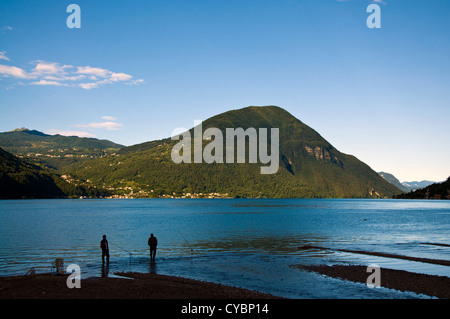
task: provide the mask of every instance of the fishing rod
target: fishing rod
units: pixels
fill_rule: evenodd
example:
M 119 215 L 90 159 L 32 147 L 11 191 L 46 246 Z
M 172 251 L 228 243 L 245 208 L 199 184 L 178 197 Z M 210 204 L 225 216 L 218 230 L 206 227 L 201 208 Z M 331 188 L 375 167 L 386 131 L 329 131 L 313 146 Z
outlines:
M 132 253 L 126 249 L 116 244 L 112 244 L 112 245 L 117 247 L 127 252 L 131 255 Z
M 189 243 L 179 230 L 177 227 L 178 234 L 179 233 L 186 243 L 190 249 L 191 250 L 191 254 L 192 254 L 194 250 L 193 249 L 190 245 Z
M 131 265 L 132 253 L 126 249 L 116 244 L 112 244 L 112 245 L 117 247 L 127 252 L 128 254 L 129 252 L 130 260 L 129 258 L 130 269 L 131 271 Z

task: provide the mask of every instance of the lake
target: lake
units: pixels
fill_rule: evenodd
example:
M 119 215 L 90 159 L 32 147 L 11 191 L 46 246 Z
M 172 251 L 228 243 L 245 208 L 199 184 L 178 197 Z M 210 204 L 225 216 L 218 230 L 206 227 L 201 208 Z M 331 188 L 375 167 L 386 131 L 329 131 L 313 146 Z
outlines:
M 450 247 L 429 245 L 423 243 L 450 244 L 450 201 L 346 199 L 146 199 L 114 200 L 98 199 L 66 200 L 0 200 L 0 276 L 23 275 L 33 266 L 45 272 L 56 258 L 63 258 L 66 266 L 74 262 L 81 267 L 82 278 L 106 275 L 112 276 L 117 271 L 153 272 L 199 279 L 251 289 L 291 298 L 421 298 L 426 296 L 394 291 L 384 288 L 371 289 L 364 285 L 329 278 L 295 268 L 295 264 L 376 264 L 383 267 L 450 277 L 450 267 L 404 260 L 326 250 L 299 250 L 298 247 L 306 244 L 331 248 L 361 250 L 428 258 L 450 260 Z M 111 257 L 109 268 L 101 266 L 100 241 L 104 233 L 108 237 Z M 147 241 L 151 232 L 159 239 L 155 264 L 150 264 Z

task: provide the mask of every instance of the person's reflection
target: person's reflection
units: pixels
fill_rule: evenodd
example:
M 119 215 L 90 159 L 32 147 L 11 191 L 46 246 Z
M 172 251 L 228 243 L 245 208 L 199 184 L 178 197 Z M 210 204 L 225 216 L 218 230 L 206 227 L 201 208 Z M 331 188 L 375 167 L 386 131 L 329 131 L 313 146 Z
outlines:
M 108 277 L 109 271 L 109 265 L 102 265 L 101 273 L 101 277 Z
M 150 274 L 156 274 L 157 272 L 157 267 L 155 262 L 150 262 L 149 265 L 149 270 Z

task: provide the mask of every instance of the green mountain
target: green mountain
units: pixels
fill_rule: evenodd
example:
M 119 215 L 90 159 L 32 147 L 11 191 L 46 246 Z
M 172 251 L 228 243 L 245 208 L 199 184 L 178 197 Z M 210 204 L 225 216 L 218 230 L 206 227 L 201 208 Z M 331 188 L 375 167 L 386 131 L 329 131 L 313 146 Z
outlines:
M 79 185 L 70 181 L 65 180 L 59 176 L 41 167 L 26 162 L 5 151 L 0 148 L 0 199 L 42 198 L 60 198 L 86 196 L 91 196 L 96 197 L 110 195 L 104 190 L 98 190 L 92 187 Z
M 124 147 L 123 145 L 117 144 L 107 140 L 101 140 L 93 138 L 82 138 L 75 136 L 49 135 L 35 130 L 30 130 L 24 128 L 6 132 L 0 133 L 0 147 L 9 152 L 24 159 L 48 168 L 55 169 L 59 169 L 67 165 L 84 161 L 88 159 L 101 157 L 114 152 Z
M 426 187 L 411 191 L 408 193 L 401 194 L 396 196 L 395 198 L 408 199 L 450 199 L 450 176 L 446 181 L 439 183 L 435 183 Z
M 169 138 L 136 145 L 122 149 L 113 156 L 91 160 L 85 163 L 69 165 L 63 169 L 65 173 L 108 190 L 116 194 L 137 197 L 179 196 L 196 197 L 206 196 L 225 197 L 268 197 L 272 198 L 355 197 L 391 197 L 401 191 L 376 173 L 368 166 L 353 156 L 341 153 L 314 130 L 281 108 L 273 106 L 249 107 L 216 115 L 203 122 L 203 130 L 214 127 L 220 129 L 225 134 L 227 128 L 279 128 L 280 153 L 279 158 L 280 167 L 276 174 L 264 175 L 260 173 L 261 163 L 224 164 L 218 163 L 185 163 L 175 164 L 171 158 L 172 147 L 179 142 Z M 212 141 L 203 141 L 204 146 Z

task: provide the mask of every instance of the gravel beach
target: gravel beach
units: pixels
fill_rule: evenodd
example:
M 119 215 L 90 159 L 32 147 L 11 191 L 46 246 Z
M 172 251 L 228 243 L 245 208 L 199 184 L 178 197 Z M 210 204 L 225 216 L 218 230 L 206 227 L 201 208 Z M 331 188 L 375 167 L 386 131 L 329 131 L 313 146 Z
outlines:
M 75 288 L 69 289 L 66 284 L 67 276 L 42 275 L 26 276 L 0 277 L 0 299 L 270 299 L 279 298 L 271 295 L 229 286 L 184 278 L 155 274 L 131 273 L 120 273 L 118 277 L 104 277 L 81 279 L 81 288 Z

